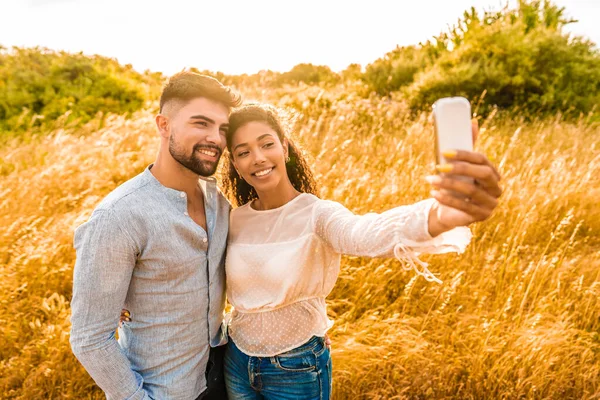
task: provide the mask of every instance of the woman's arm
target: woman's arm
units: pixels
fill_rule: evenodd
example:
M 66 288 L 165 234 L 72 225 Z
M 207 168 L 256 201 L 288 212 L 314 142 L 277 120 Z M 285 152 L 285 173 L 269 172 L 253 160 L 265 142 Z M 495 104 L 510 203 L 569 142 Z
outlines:
M 430 176 L 425 179 L 436 189 L 431 192 L 433 198 L 411 205 L 398 207 L 380 214 L 373 213 L 361 216 L 356 215 L 338 203 L 321 201 L 316 205 L 313 217 L 316 233 L 338 253 L 361 256 L 380 257 L 395 257 L 410 264 L 405 269 L 413 269 L 429 281 L 442 282 L 427 269 L 427 264 L 418 259 L 418 255 L 422 253 L 437 254 L 451 252 L 463 252 L 471 239 L 471 231 L 466 227 L 472 223 L 488 219 L 496 207 L 502 191 L 499 185 L 500 175 L 494 166 L 483 154 L 465 151 L 448 151 L 443 154 L 446 159 L 452 160 L 450 164 L 438 165 L 437 168 L 444 176 Z M 479 131 L 477 122 L 473 121 L 473 140 L 476 141 Z M 470 182 L 456 177 L 463 176 L 474 178 Z
M 500 175 L 488 159 L 482 154 L 464 151 L 455 151 L 444 154 L 447 159 L 452 159 L 452 164 L 438 166 L 438 170 L 446 175 L 426 177 L 436 190 L 432 192 L 433 198 L 411 205 L 398 207 L 380 214 L 373 213 L 361 216 L 354 214 L 338 203 L 322 201 L 316 205 L 314 217 L 316 231 L 336 252 L 351 255 L 377 257 L 395 257 L 408 263 L 407 269 L 413 269 L 429 281 L 441 282 L 427 268 L 427 264 L 418 259 L 418 255 L 422 253 L 437 254 L 451 252 L 463 252 L 472 237 L 468 227 L 471 223 L 488 219 L 498 204 L 498 199 L 502 192 L 499 186 Z M 465 176 L 473 178 L 472 182 L 457 179 L 457 175 Z M 474 137 L 477 131 L 474 125 Z
M 363 215 L 356 215 L 339 203 L 320 199 L 313 209 L 313 218 L 315 231 L 336 253 L 359 256 L 391 258 L 395 257 L 407 263 L 406 269 L 413 269 L 420 275 L 431 281 L 441 282 L 427 268 L 427 264 L 418 259 L 418 255 L 422 253 L 437 254 L 451 252 L 463 252 L 472 237 L 469 229 L 464 227 L 455 228 L 434 237 L 429 234 L 428 223 L 430 212 L 436 202 L 433 198 L 410 205 L 397 207 L 382 213 L 371 213 Z

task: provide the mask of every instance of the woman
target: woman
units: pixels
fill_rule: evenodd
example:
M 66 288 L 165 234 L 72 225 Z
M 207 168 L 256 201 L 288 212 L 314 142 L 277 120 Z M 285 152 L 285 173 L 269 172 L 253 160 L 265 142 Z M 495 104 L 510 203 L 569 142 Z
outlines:
M 288 128 L 276 108 L 264 105 L 248 105 L 232 113 L 227 140 L 230 162 L 224 188 L 240 206 L 231 212 L 226 270 L 228 299 L 235 308 L 228 320 L 230 338 L 225 357 L 225 376 L 229 399 L 329 399 L 331 395 L 331 357 L 323 338 L 333 323 L 327 317 L 325 299 L 332 289 L 339 273 L 341 254 L 375 257 L 396 257 L 407 261 L 417 273 L 432 281 L 439 281 L 416 256 L 419 252 L 438 253 L 463 250 L 472 238 L 466 225 L 487 218 L 495 207 L 501 191 L 498 185 L 499 176 L 486 158 L 476 153 L 462 152 L 446 155 L 457 160 L 450 166 L 443 166 L 443 171 L 474 177 L 476 184 L 466 183 L 448 176 L 427 178 L 434 187 L 433 198 L 408 206 L 398 207 L 379 214 L 355 215 L 339 203 L 319 199 L 314 179 L 309 167 L 296 145 L 290 140 Z M 452 197 L 447 190 L 468 194 L 469 198 Z

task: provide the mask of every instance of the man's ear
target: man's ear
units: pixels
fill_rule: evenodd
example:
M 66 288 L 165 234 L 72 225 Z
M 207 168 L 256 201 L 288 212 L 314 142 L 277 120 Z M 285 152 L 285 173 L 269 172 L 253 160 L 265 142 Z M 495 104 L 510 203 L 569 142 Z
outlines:
M 155 119 L 156 124 L 160 135 L 164 138 L 168 138 L 170 134 L 169 131 L 169 119 L 166 115 L 158 114 Z

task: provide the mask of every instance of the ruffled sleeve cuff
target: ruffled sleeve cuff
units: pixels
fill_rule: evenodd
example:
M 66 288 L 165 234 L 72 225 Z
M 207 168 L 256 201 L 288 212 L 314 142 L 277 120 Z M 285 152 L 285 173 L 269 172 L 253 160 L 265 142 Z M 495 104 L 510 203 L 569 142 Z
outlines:
M 418 256 L 423 253 L 432 254 L 441 254 L 453 252 L 459 253 L 463 253 L 473 237 L 469 228 L 465 227 L 458 227 L 443 233 L 435 237 L 431 237 L 428 230 L 428 218 L 429 212 L 435 200 L 431 199 L 422 202 L 421 212 L 425 213 L 421 221 L 424 221 L 424 226 L 421 227 L 422 231 L 426 233 L 425 240 L 421 241 L 416 241 L 405 238 L 401 238 L 394 246 L 394 256 L 399 260 L 403 262 L 402 267 L 408 271 L 413 270 L 419 275 L 423 277 L 430 282 L 443 283 L 428 270 L 428 263 L 421 261 Z

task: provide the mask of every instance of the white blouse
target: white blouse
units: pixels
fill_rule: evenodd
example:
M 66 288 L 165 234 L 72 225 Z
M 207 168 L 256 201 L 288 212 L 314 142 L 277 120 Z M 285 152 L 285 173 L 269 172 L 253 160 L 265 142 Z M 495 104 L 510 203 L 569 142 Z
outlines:
M 253 210 L 249 203 L 231 212 L 226 265 L 227 290 L 228 300 L 235 307 L 227 318 L 230 336 L 243 352 L 251 356 L 270 357 L 300 346 L 314 336 L 323 336 L 333 323 L 327 316 L 325 299 L 331 292 L 339 274 L 341 254 L 374 257 L 395 257 L 408 263 L 405 269 L 412 269 L 429 281 L 440 282 L 417 257 L 419 253 L 433 253 L 462 252 L 471 240 L 471 231 L 466 227 L 457 228 L 432 238 L 428 232 L 428 215 L 434 200 L 430 199 L 411 205 L 398 207 L 379 214 L 356 215 L 337 202 L 322 200 L 311 194 L 303 193 L 279 208 L 262 211 Z

